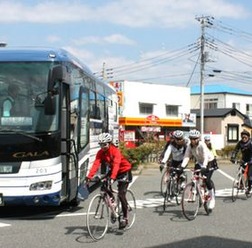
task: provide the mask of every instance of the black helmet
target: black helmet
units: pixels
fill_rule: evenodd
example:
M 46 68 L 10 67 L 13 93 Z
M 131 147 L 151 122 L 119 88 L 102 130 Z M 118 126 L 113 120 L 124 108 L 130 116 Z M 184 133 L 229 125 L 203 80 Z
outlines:
M 241 136 L 244 135 L 248 136 L 249 137 L 250 137 L 250 133 L 246 130 L 244 130 L 241 132 Z

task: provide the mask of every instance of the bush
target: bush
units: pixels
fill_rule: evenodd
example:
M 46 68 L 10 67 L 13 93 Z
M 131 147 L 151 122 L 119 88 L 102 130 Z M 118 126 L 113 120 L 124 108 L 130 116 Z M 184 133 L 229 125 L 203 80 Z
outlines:
M 121 142 L 119 147 L 122 153 L 129 161 L 132 165 L 132 169 L 135 170 L 137 169 L 140 164 L 147 160 L 148 156 L 150 156 L 150 154 L 159 154 L 161 150 L 162 152 L 163 147 L 163 143 L 161 142 L 153 142 L 149 143 L 144 143 L 141 145 L 135 148 L 127 148 L 123 145 L 125 144 Z
M 233 151 L 235 149 L 235 145 L 229 145 L 227 146 L 226 146 L 220 150 L 219 149 L 218 155 L 219 155 L 223 158 L 230 159 Z M 239 152 L 237 156 L 237 159 L 241 159 L 241 153 Z

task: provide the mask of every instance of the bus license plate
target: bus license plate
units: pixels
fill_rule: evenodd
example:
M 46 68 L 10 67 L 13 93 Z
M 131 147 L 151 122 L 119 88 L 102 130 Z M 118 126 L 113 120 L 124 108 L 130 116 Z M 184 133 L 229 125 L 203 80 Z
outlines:
M 4 206 L 3 194 L 1 192 L 0 195 L 0 206 Z
M 3 165 L 5 166 L 0 166 L 0 173 L 12 173 L 12 166 L 10 165 Z

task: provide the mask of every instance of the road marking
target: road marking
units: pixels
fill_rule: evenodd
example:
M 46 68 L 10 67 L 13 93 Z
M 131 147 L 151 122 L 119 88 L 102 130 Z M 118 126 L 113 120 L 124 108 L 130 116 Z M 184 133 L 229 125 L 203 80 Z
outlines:
M 163 206 L 164 200 L 165 199 L 160 196 L 160 198 L 149 198 L 141 200 L 136 200 L 136 207 L 137 209 L 152 208 L 156 207 Z M 216 190 L 216 197 L 230 197 L 231 199 L 232 190 L 231 188 L 228 188 L 224 189 Z M 63 217 L 78 216 L 82 216 L 88 214 L 85 212 L 81 213 L 67 213 L 55 215 L 52 214 L 51 216 L 58 217 Z M 175 198 L 168 204 L 175 205 L 176 205 L 176 201 Z M 48 215 L 41 217 L 47 218 L 48 216 Z
M 11 224 L 1 223 L 0 222 L 0 227 L 4 227 L 11 226 Z
M 220 169 L 217 170 L 217 171 L 232 181 L 234 180 L 234 178 L 226 173 Z

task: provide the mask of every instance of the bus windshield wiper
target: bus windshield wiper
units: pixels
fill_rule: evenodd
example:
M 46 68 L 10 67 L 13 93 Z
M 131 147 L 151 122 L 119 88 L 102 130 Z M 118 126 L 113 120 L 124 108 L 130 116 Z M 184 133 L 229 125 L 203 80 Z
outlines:
M 33 135 L 31 135 L 25 132 L 17 130 L 5 129 L 0 129 L 0 133 L 3 132 L 9 132 L 25 136 L 26 137 L 36 140 L 40 142 L 42 142 L 42 139 L 39 138 Z

